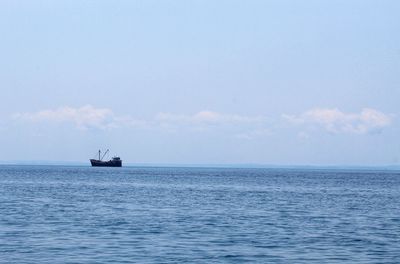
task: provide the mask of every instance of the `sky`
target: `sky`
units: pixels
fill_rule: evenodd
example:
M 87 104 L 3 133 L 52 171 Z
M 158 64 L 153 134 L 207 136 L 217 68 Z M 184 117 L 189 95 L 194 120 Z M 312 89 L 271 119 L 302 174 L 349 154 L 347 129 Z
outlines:
M 400 165 L 400 1 L 339 0 L 275 1 L 196 0 L 90 1 L 34 1 L 2 0 L 0 7 L 0 161 L 48 161 L 85 162 L 94 157 L 98 149 L 108 149 L 130 164 L 258 164 L 285 165 L 359 165 L 363 166 Z

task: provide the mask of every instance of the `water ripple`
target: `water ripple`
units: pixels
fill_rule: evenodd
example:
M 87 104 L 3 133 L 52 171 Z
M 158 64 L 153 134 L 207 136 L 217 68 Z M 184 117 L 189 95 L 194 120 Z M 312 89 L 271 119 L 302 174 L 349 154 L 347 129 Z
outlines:
M 400 263 L 400 173 L 395 171 L 371 171 L 268 169 L 161 168 L 100 168 L 41 166 L 0 166 L 0 263 L 188 263 Z

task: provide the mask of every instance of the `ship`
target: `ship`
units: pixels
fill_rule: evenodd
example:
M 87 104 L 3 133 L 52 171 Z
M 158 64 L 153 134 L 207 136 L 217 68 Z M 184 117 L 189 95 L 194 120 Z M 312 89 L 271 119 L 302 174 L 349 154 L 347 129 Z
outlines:
M 107 161 L 103 161 L 104 156 L 109 152 L 108 148 L 103 155 L 102 157 L 101 154 L 101 150 L 98 151 L 98 159 L 90 159 L 91 165 L 94 167 L 122 167 L 122 161 L 119 156 L 118 158 L 117 156 L 112 157 L 112 159 Z

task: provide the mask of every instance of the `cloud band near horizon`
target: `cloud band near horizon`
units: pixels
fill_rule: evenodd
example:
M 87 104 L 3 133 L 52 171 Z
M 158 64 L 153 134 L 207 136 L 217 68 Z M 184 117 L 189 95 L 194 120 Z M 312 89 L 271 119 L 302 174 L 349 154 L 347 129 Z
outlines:
M 24 122 L 36 123 L 41 122 L 64 123 L 70 123 L 79 129 L 112 129 L 125 127 L 144 128 L 159 128 L 163 126 L 195 126 L 210 127 L 218 125 L 222 126 L 227 125 L 240 127 L 245 125 L 249 130 L 249 127 L 254 126 L 254 130 L 260 131 L 260 126 L 270 131 L 271 121 L 275 118 L 268 118 L 262 115 L 252 116 L 222 113 L 205 110 L 192 114 L 178 114 L 162 112 L 149 119 L 139 119 L 129 115 L 118 115 L 108 108 L 97 108 L 91 105 L 86 105 L 81 107 L 73 107 L 67 106 L 54 109 L 47 109 L 34 112 L 16 113 L 12 115 L 12 119 Z M 292 115 L 284 114 L 274 120 L 277 122 L 284 122 L 299 127 L 300 129 L 311 126 L 316 127 L 320 127 L 324 130 L 330 133 L 344 133 L 363 134 L 375 132 L 380 132 L 386 127 L 390 126 L 393 121 L 393 115 L 387 114 L 372 108 L 364 108 L 358 113 L 347 113 L 335 108 L 314 108 L 299 114 Z

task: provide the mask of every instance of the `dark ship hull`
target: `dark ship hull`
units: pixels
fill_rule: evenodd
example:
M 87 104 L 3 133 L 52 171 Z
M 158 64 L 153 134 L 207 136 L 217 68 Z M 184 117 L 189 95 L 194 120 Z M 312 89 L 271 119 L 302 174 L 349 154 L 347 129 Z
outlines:
M 122 161 L 120 160 L 114 160 L 104 161 L 92 159 L 90 159 L 91 165 L 94 167 L 122 167 Z

